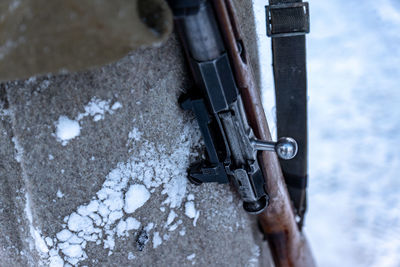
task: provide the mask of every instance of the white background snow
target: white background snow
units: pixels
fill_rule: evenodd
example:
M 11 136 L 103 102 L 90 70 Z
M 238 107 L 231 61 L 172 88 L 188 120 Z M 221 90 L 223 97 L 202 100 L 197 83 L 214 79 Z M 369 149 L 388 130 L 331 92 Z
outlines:
M 373 266 L 400 266 L 400 180 L 398 176 L 400 172 L 400 89 L 400 1 L 390 0 L 373 1 L 369 0 L 337 0 L 327 1 L 309 0 L 311 15 L 311 32 L 307 37 L 308 74 L 309 82 L 309 171 L 310 176 L 309 195 L 309 210 L 307 215 L 305 231 L 309 239 L 319 266 L 329 267 L 338 266 L 344 267 Z M 273 85 L 271 64 L 270 41 L 265 36 L 264 6 L 268 1 L 254 0 L 257 22 L 261 61 L 263 65 L 262 79 L 263 87 L 263 96 L 269 121 L 273 120 Z

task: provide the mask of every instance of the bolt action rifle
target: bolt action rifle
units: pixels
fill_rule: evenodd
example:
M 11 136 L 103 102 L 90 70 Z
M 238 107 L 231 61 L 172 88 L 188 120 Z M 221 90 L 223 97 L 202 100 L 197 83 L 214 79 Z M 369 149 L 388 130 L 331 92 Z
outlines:
M 292 98 L 291 92 L 277 93 L 278 133 L 279 138 L 277 142 L 272 141 L 265 115 L 241 34 L 236 20 L 235 11 L 230 0 L 168 0 L 174 14 L 175 22 L 196 87 L 179 99 L 182 109 L 190 110 L 195 114 L 204 140 L 207 153 L 206 159 L 191 166 L 189 176 L 190 181 L 198 185 L 206 182 L 232 183 L 242 198 L 244 210 L 252 214 L 257 214 L 260 228 L 268 241 L 276 266 L 304 266 L 311 267 L 315 265 L 306 239 L 301 230 L 305 209 L 305 182 L 299 184 L 303 187 L 293 187 L 294 182 L 286 184 L 284 179 L 302 179 L 307 177 L 292 175 L 291 163 L 282 174 L 281 163 L 294 161 L 296 166 L 306 167 L 306 143 L 307 137 L 305 119 L 297 120 L 299 116 L 306 116 L 301 96 L 296 111 L 300 115 L 292 114 L 291 103 L 288 107 L 286 97 Z M 297 1 L 271 1 L 267 9 L 267 34 L 273 38 L 274 72 L 276 90 L 285 90 L 293 84 L 284 81 L 293 79 L 296 86 L 306 81 L 296 81 L 298 75 L 305 76 L 305 49 L 304 52 L 304 70 L 302 66 L 302 49 L 295 59 L 294 68 L 291 60 L 278 60 L 287 57 L 278 40 L 301 37 L 305 44 L 304 34 L 308 31 L 308 4 Z M 291 122 L 295 121 L 296 128 L 281 120 L 289 115 Z M 282 135 L 283 132 L 295 136 L 298 140 Z M 277 63 L 285 65 L 279 69 L 275 68 Z M 293 74 L 286 71 L 295 69 Z M 293 42 L 298 45 L 298 38 Z M 300 91 L 305 86 L 299 85 Z M 296 222 L 295 215 L 300 218 Z M 281 111 L 286 115 L 281 117 Z M 299 96 L 306 92 L 299 92 Z M 301 128 L 300 134 L 296 132 Z

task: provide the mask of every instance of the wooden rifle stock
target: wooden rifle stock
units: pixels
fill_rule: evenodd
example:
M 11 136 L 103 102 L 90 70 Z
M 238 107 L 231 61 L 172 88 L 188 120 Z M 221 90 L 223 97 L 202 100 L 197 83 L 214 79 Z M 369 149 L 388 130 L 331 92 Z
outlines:
M 302 232 L 298 229 L 280 165 L 276 153 L 265 152 L 259 152 L 259 161 L 266 180 L 267 189 L 270 199 L 269 205 L 265 211 L 258 215 L 260 225 L 269 244 L 274 260 L 276 266 L 314 267 L 315 263 L 311 251 L 306 238 Z M 215 10 L 218 15 L 217 17 L 225 43 L 232 65 L 238 87 L 242 95 L 243 101 L 249 122 L 257 138 L 264 140 L 271 140 L 271 136 L 260 97 L 260 92 L 257 88 L 247 54 L 242 39 L 240 29 L 236 20 L 235 11 L 231 0 L 213 0 Z

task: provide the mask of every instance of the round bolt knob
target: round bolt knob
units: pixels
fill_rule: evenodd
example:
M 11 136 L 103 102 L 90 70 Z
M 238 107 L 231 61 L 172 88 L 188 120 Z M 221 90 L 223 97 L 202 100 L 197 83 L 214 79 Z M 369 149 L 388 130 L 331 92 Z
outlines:
M 287 137 L 283 137 L 279 139 L 275 145 L 275 150 L 278 156 L 284 160 L 288 160 L 293 159 L 296 155 L 298 151 L 298 147 L 297 143 L 293 138 Z

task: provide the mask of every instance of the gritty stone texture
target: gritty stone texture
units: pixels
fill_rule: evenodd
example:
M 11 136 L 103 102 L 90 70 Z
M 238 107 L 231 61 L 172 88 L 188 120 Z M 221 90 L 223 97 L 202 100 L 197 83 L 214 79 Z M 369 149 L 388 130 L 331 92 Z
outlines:
M 25 266 L 32 265 L 35 261 L 34 256 L 29 253 L 29 245 L 25 240 L 29 238 L 29 232 L 27 229 L 26 219 L 23 211 L 24 207 L 24 201 L 22 192 L 23 188 L 23 180 L 21 174 L 21 169 L 18 163 L 15 159 L 15 154 L 14 146 L 11 140 L 12 134 L 11 123 L 10 119 L 6 117 L 2 117 L 0 121 L 0 196 L 0 266 Z M 2 102 L 3 106 L 6 103 Z M 28 252 L 25 255 L 24 251 Z
M 159 48 L 145 48 L 136 51 L 116 63 L 85 72 L 33 78 L 25 81 L 8 82 L 0 86 L 0 178 L 0 266 L 27 266 L 48 265 L 48 260 L 36 248 L 31 229 L 35 229 L 44 237 L 54 238 L 65 227 L 64 217 L 76 212 L 78 206 L 88 204 L 101 188 L 109 172 L 138 152 L 128 146 L 129 133 L 135 128 L 141 133 L 140 139 L 162 146 L 168 151 L 173 150 L 180 141 L 184 126 L 192 125 L 189 135 L 199 134 L 192 114 L 182 111 L 177 104 L 178 96 L 192 85 L 176 35 L 172 35 L 168 41 Z M 170 211 L 168 206 L 159 204 L 165 199 L 161 187 L 154 189 L 149 200 L 134 212 L 134 217 L 141 222 L 141 227 L 127 236 L 115 239 L 115 246 L 112 251 L 94 242 L 87 242 L 85 248 L 87 259 L 80 261 L 79 266 L 271 266 L 269 251 L 259 232 L 254 218 L 245 213 L 236 192 L 228 185 L 207 184 L 200 186 L 187 184 L 186 195 L 192 194 L 189 200 L 194 202 L 198 217 L 195 224 L 193 218 L 186 217 L 184 203 L 174 209 L 176 216 L 175 222 L 182 221 L 174 232 L 165 227 Z M 63 146 L 55 137 L 56 123 L 61 115 L 72 119 L 85 112 L 84 107 L 94 97 L 121 103 L 122 107 L 111 114 L 106 114 L 102 120 L 95 121 L 89 116 L 80 120 L 81 134 Z M 251 21 L 242 24 L 252 48 L 249 52 L 256 59 L 255 38 L 250 1 L 238 6 L 240 21 Z M 145 230 L 148 238 L 140 252 L 137 247 L 137 241 Z M 154 232 L 158 232 L 163 242 L 154 249 L 152 242 Z M 193 155 L 190 160 L 195 159 L 199 144 L 192 144 Z M 143 227 L 154 222 L 154 229 L 147 230 Z M 30 215 L 27 211 L 27 195 L 29 199 Z M 70 253 L 81 252 L 71 247 Z

